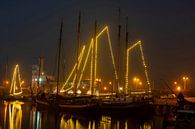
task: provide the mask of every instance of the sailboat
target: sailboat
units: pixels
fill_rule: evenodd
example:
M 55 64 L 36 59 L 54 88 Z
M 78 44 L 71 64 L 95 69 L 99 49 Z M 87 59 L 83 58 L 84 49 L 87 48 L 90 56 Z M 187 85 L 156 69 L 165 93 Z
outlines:
M 11 100 L 9 101 L 16 100 L 31 100 L 31 97 L 27 96 L 25 97 L 23 96 L 23 92 L 21 87 L 23 83 L 24 83 L 21 79 L 19 68 L 19 65 L 17 64 L 14 69 L 11 83 L 10 88 L 9 94 L 4 96 L 3 99 L 6 100 Z
M 12 80 L 11 84 L 10 93 L 11 96 L 17 96 L 22 94 L 21 83 L 21 79 L 19 71 L 19 65 L 17 64 L 14 69 Z
M 59 97 L 58 90 L 59 92 L 58 88 L 59 90 L 59 79 L 60 63 L 61 55 L 62 37 L 62 36 L 63 20 L 62 18 L 60 26 L 60 36 L 59 40 L 58 53 L 57 72 L 57 80 L 56 93 L 55 95 L 53 94 L 38 93 L 38 89 L 37 90 L 36 100 L 35 100 L 39 109 L 39 107 L 41 108 L 46 106 L 50 106 L 51 108 L 51 106 L 55 108 L 57 107 L 57 104 L 56 104 Z M 39 76 L 38 75 L 38 87 L 39 89 L 39 78 L 40 76 Z M 39 74 L 40 75 L 40 66 L 41 67 L 39 64 Z
M 77 48 L 76 61 L 75 70 L 74 83 L 72 88 L 74 92 L 74 96 L 64 96 L 58 95 L 61 96 L 57 101 L 59 109 L 62 111 L 74 112 L 79 113 L 91 113 L 95 111 L 97 107 L 97 102 L 94 98 L 93 100 L 93 96 L 77 96 L 77 86 L 78 88 L 77 81 L 81 78 L 78 78 L 78 72 L 80 64 L 82 60 L 82 58 L 85 48 L 85 46 L 83 46 L 82 50 L 79 54 L 80 42 L 80 29 L 81 17 L 81 13 L 79 12 L 78 22 L 77 39 Z M 58 89 L 57 92 L 58 94 Z
M 147 109 L 147 107 L 150 107 L 149 102 L 150 104 L 150 100 L 149 99 L 145 99 L 145 95 L 144 94 L 140 95 L 132 95 L 130 91 L 129 93 L 128 74 L 128 58 L 129 50 L 130 50 L 136 46 L 140 46 L 140 48 L 142 56 L 143 65 L 145 69 L 145 72 L 148 84 L 149 84 L 148 77 L 147 73 L 146 66 L 141 45 L 141 42 L 139 41 L 133 45 L 129 48 L 128 47 L 128 32 L 127 28 L 128 24 L 128 16 L 126 19 L 126 28 L 125 55 L 125 65 L 124 67 L 126 72 L 124 77 L 125 79 L 125 83 L 123 88 L 124 92 L 123 94 L 119 94 L 119 85 L 120 81 L 118 76 L 117 80 L 116 78 L 117 86 L 116 96 L 108 96 L 104 98 L 100 99 L 99 103 L 99 107 L 101 112 L 107 114 L 118 114 L 125 113 L 125 114 L 134 112 L 138 110 L 139 111 L 144 111 L 139 109 Z M 117 69 L 118 75 L 119 77 L 119 71 L 120 73 L 119 67 L 120 43 L 121 24 L 120 23 L 120 7 L 119 9 L 119 16 L 118 35 L 118 52 Z

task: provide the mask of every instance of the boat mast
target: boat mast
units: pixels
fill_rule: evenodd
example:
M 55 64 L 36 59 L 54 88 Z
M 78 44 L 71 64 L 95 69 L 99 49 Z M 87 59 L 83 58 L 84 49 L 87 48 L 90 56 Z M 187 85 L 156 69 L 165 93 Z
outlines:
M 8 55 L 6 56 L 6 60 L 5 73 L 5 80 L 7 83 L 8 79 Z
M 38 76 L 37 85 L 38 89 L 40 85 L 40 80 L 42 65 L 41 67 L 41 63 L 43 59 L 44 58 L 40 56 L 39 59 L 39 67 Z
M 61 55 L 62 41 L 62 33 L 63 23 L 63 19 L 61 19 L 60 32 L 59 43 L 58 48 L 59 52 L 58 50 L 58 56 L 57 69 L 57 97 L 58 95 L 58 94 L 59 90 L 58 92 L 59 86 L 59 77 L 60 69 Z
M 93 65 L 92 70 L 92 92 L 91 92 L 93 96 L 95 92 L 95 86 L 96 82 L 95 84 L 96 76 L 96 43 L 97 45 L 96 41 L 96 37 L 97 33 L 96 35 L 97 31 L 97 22 L 95 19 L 94 30 L 94 38 L 93 47 L 92 52 L 93 50 L 92 54 L 93 52 L 93 58 L 92 63 L 93 61 L 92 67 Z
M 80 38 L 81 24 L 81 12 L 79 11 L 78 23 L 77 36 L 77 43 L 76 58 L 76 73 L 75 78 L 76 76 L 75 80 L 74 89 L 75 97 L 77 93 L 77 87 L 76 82 L 77 84 L 77 79 L 79 67 L 78 68 L 79 64 L 78 66 L 79 62 L 79 57 L 80 43 Z
M 116 80 L 117 85 L 116 86 L 116 94 L 120 93 L 119 92 L 120 80 L 119 82 L 120 71 L 119 73 L 120 69 L 120 50 L 121 44 L 120 46 L 121 35 L 121 31 L 120 16 L 120 8 L 118 8 L 118 42 L 117 47 L 118 45 L 117 49 L 118 47 L 117 54 L 117 68 L 118 78 Z
M 125 72 L 124 73 L 126 74 L 126 70 L 127 70 L 127 63 L 129 63 L 127 62 L 126 57 L 127 56 L 127 49 L 128 49 L 128 16 L 126 17 L 126 36 L 125 36 Z M 124 84 L 125 94 L 128 94 L 128 90 L 130 89 L 128 88 L 129 87 Z M 124 80 L 126 80 L 126 76 L 124 76 Z M 125 81 L 124 81 L 125 82 Z

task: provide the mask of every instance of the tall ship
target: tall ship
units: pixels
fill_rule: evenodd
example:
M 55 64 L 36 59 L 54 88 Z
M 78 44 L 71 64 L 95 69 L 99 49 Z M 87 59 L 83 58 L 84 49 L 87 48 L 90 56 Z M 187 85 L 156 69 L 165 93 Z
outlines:
M 84 45 L 81 48 L 80 41 L 80 36 L 81 16 L 79 12 L 78 24 L 77 39 L 76 62 L 73 67 L 66 80 L 62 84 L 60 81 L 60 71 L 62 44 L 62 39 L 63 21 L 61 22 L 60 29 L 60 35 L 58 47 L 57 71 L 56 84 L 56 89 L 53 93 L 48 95 L 44 94 L 37 95 L 36 103 L 43 105 L 55 107 L 63 111 L 83 112 L 87 112 L 91 111 L 93 112 L 97 111 L 108 112 L 119 112 L 129 111 L 135 109 L 139 109 L 146 106 L 150 105 L 151 89 L 146 65 L 141 41 L 138 41 L 129 47 L 128 34 L 128 17 L 126 23 L 126 36 L 124 54 L 126 55 L 123 55 L 124 59 L 123 69 L 120 69 L 120 58 L 121 37 L 120 39 L 121 28 L 120 21 L 118 28 L 118 51 L 117 62 L 115 59 L 108 26 L 106 26 L 97 33 L 97 22 L 95 19 L 94 30 L 94 35 L 91 39 L 88 48 Z M 138 48 L 141 54 L 140 55 L 144 71 L 145 78 L 146 82 L 144 87 L 140 90 L 134 90 L 129 82 L 129 61 L 130 53 L 134 48 Z M 107 37 L 108 45 L 107 43 L 109 54 L 111 61 L 111 66 L 113 70 L 113 74 L 112 81 L 105 82 L 98 73 L 99 66 L 98 64 L 99 54 L 100 56 L 99 50 L 100 38 L 104 33 Z M 135 80 L 136 86 L 143 84 L 137 77 Z M 89 67 L 88 79 L 84 78 L 85 73 L 87 68 L 85 67 Z M 105 71 L 107 69 L 105 65 L 104 67 Z M 119 18 L 120 16 L 120 9 L 119 11 Z M 124 73 L 120 75 L 119 72 Z M 120 80 L 124 80 L 123 82 Z

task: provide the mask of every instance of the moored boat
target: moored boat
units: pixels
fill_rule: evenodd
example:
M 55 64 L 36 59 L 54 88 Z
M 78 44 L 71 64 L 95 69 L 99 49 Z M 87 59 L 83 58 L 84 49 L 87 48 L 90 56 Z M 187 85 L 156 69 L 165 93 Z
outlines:
M 102 99 L 99 103 L 99 107 L 101 112 L 105 114 L 128 114 L 139 113 L 141 112 L 140 111 L 144 111 L 147 109 L 149 109 L 150 105 L 150 101 L 151 100 L 142 98 L 128 97 L 124 97 L 118 98 L 120 97 L 116 97 L 111 99 L 105 100 L 107 99 Z M 140 112 L 138 112 L 136 111 L 139 111 Z M 144 110 L 142 110 L 143 108 Z
M 184 98 L 183 94 L 181 93 L 179 93 L 178 96 L 178 103 L 179 105 L 177 110 L 176 111 L 176 124 L 175 129 L 193 129 L 195 126 L 195 102 L 192 100 L 195 100 L 194 98 Z M 190 100 L 192 101 L 189 101 Z
M 93 96 L 77 96 L 79 97 L 74 97 L 58 100 L 58 106 L 61 112 L 62 111 L 76 113 L 81 113 L 79 114 L 83 113 L 88 114 L 93 113 L 97 113 L 98 107 L 98 103 L 97 99 L 94 99 Z

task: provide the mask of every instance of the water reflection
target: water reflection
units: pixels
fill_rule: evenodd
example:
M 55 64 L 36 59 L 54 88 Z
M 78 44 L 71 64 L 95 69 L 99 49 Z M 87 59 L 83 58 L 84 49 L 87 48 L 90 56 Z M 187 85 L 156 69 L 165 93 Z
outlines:
M 22 126 L 21 122 L 22 124 L 22 111 L 21 106 L 23 103 L 24 102 L 20 102 L 16 101 L 17 102 L 4 102 L 5 111 L 4 112 L 4 127 L 5 129 L 8 122 L 8 128 L 11 129 L 20 129 L 22 128 L 21 124 Z
M 40 112 L 37 112 L 36 107 L 32 107 L 31 111 L 30 112 L 30 122 L 29 129 L 41 129 L 41 119 Z
M 56 113 L 54 111 L 50 110 L 46 110 L 40 111 L 35 108 L 37 107 L 32 107 L 31 111 L 30 112 L 30 120 L 29 129 L 58 129 L 58 122 L 57 124 L 58 117 Z
M 152 122 L 149 121 L 145 122 L 139 124 L 139 122 L 130 118 L 126 119 L 113 118 L 108 116 L 102 116 L 98 118 L 97 117 L 94 119 L 92 118 L 88 119 L 87 117 L 75 116 L 70 116 L 66 114 L 63 114 L 60 121 L 60 129 L 131 129 L 152 129 Z
M 149 115 L 150 117 L 144 117 L 144 115 L 140 116 L 131 116 L 127 117 L 119 116 L 90 116 L 78 115 L 67 113 L 55 112 L 55 110 L 53 109 L 49 109 L 45 110 L 45 109 L 38 110 L 35 104 L 19 102 L 17 101 L 15 102 L 4 102 L 0 104 L 0 129 L 162 129 L 163 125 L 163 117 L 159 116 L 155 116 Z

